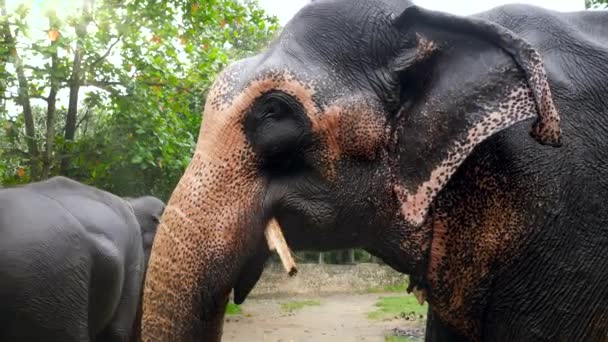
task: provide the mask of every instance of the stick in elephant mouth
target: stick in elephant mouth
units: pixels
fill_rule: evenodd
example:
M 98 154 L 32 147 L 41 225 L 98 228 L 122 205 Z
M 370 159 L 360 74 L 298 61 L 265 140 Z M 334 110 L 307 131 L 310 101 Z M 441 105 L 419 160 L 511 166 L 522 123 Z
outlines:
M 265 231 L 265 234 L 269 248 L 271 251 L 276 249 L 277 253 L 278 254 L 284 268 L 287 272 L 289 276 L 293 276 L 297 273 L 297 269 L 295 261 L 283 235 L 281 228 L 275 218 L 272 218 L 269 223 Z

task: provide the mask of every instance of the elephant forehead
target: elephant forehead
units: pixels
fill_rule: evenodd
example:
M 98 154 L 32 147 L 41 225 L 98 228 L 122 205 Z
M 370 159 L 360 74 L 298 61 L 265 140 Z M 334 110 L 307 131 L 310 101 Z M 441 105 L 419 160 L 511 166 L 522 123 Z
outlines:
M 320 76 L 286 67 L 267 68 L 247 75 L 251 66 L 246 61 L 230 66 L 218 76 L 209 94 L 205 109 L 205 122 L 221 122 L 225 125 L 231 123 L 240 126 L 257 98 L 271 91 L 281 91 L 291 96 L 302 105 L 311 124 L 312 131 L 324 141 L 329 156 L 336 160 L 342 152 L 371 156 L 378 143 L 385 141 L 384 129 L 386 120 L 381 105 L 374 94 L 368 94 L 341 86 L 326 75 Z
M 313 100 L 317 90 L 316 82 L 302 74 L 297 74 L 288 68 L 270 68 L 247 75 L 247 63 L 239 63 L 229 67 L 218 76 L 209 94 L 205 111 L 205 115 L 228 115 L 243 114 L 251 105 L 255 99 L 272 90 L 279 90 L 291 95 L 302 104 L 308 114 L 316 114 L 317 110 Z

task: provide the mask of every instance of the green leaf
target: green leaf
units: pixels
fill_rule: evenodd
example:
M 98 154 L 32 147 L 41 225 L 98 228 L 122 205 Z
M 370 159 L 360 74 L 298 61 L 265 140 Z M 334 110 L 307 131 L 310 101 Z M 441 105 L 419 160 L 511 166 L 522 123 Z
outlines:
M 181 176 L 193 153 L 199 131 L 206 94 L 218 72 L 233 60 L 249 55 L 266 45 L 278 28 L 277 20 L 261 10 L 255 1 L 227 0 L 208 0 L 202 3 L 192 0 L 141 0 L 118 3 L 112 0 L 95 1 L 87 18 L 76 12 L 67 14 L 57 8 L 55 24 L 62 35 L 51 48 L 45 29 L 34 29 L 28 38 L 33 11 L 22 5 L 11 16 L 11 32 L 18 31 L 19 52 L 29 71 L 26 76 L 30 95 L 47 96 L 51 78 L 61 80 L 54 124 L 55 131 L 53 156 L 60 157 L 65 146 L 73 154 L 67 176 L 124 195 L 148 194 L 153 192 L 166 199 Z M 27 151 L 22 107 L 0 105 L 0 153 L 8 148 Z M 78 110 L 78 127 L 74 141 L 65 142 L 64 133 L 76 44 L 81 48 L 83 63 L 82 79 L 96 87 L 81 88 Z M 0 166 L 0 185 L 23 180 L 14 178 L 16 168 L 28 165 L 28 157 L 2 154 Z M 44 150 L 47 109 L 39 100 L 31 100 L 35 112 L 36 140 Z M 16 87 L 13 59 L 6 63 L 0 62 L 0 91 Z M 90 19 L 84 37 L 76 38 L 74 26 Z M 51 174 L 58 174 L 61 160 L 53 160 Z M 57 51 L 56 68 L 51 68 L 51 57 Z M 0 59 L 10 51 L 0 44 Z M 181 35 L 187 38 L 183 46 L 178 39 Z M 153 34 L 157 36 L 158 44 L 149 40 Z M 223 47 L 227 40 L 233 48 Z M 221 20 L 227 21 L 225 27 L 221 27 Z
M 135 164 L 139 164 L 142 163 L 143 159 L 142 157 L 143 156 L 138 155 L 134 156 L 131 160 L 131 163 Z

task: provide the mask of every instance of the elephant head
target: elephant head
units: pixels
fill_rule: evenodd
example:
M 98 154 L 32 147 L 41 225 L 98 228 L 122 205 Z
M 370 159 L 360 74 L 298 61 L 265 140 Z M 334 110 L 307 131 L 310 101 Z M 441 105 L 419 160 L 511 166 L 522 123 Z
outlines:
M 154 239 L 160 219 L 165 209 L 165 204 L 158 198 L 151 196 L 142 196 L 144 197 L 132 198 L 124 198 L 131 206 L 140 227 L 142 239 L 142 243 L 145 259 L 145 265 L 147 265 L 149 260 L 150 255 Z
M 268 220 L 277 218 L 291 248 L 323 250 L 354 247 L 364 248 L 380 257 L 397 270 L 414 275 L 426 272 L 432 231 L 425 222 L 434 199 L 474 148 L 492 135 L 525 120 L 518 129 L 530 128 L 531 138 L 544 145 L 560 146 L 559 116 L 555 109 L 540 56 L 529 45 L 506 29 L 479 19 L 462 18 L 425 10 L 404 1 L 375 0 L 359 1 L 315 1 L 305 7 L 285 26 L 280 36 L 262 54 L 234 63 L 220 74 L 208 95 L 196 150 L 188 167 L 167 204 L 152 251 L 144 293 L 143 340 L 184 341 L 194 340 L 215 341 L 220 339 L 225 305 L 233 289 L 235 302 L 242 302 L 261 274 L 269 250 L 263 235 Z
M 140 228 L 142 245 L 144 254 L 144 278 L 147 271 L 152 247 L 160 220 L 165 208 L 165 203 L 156 197 L 150 196 L 136 197 L 138 198 L 127 197 L 123 197 L 123 200 L 127 201 L 132 209 Z M 143 295 L 143 291 L 141 291 L 136 313 L 136 317 L 132 329 L 133 334 L 130 341 L 141 341 L 141 334 L 142 300 Z

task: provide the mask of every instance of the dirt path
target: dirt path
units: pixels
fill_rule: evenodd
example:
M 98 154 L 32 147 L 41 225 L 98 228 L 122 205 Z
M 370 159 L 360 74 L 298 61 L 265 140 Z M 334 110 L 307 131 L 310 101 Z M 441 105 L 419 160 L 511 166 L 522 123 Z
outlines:
M 261 299 L 248 299 L 241 307 L 244 314 L 228 316 L 225 324 L 223 341 L 239 342 L 252 341 L 287 342 L 330 341 L 349 342 L 353 341 L 378 342 L 386 341 L 384 337 L 394 328 L 421 328 L 422 322 L 409 322 L 402 319 L 396 319 L 385 321 L 376 321 L 366 318 L 367 313 L 375 310 L 374 304 L 382 294 L 365 294 L 361 295 L 338 295 L 317 298 Z M 317 306 L 307 306 L 288 314 L 280 305 L 294 300 L 312 300 L 317 301 L 321 304 Z

